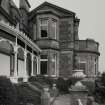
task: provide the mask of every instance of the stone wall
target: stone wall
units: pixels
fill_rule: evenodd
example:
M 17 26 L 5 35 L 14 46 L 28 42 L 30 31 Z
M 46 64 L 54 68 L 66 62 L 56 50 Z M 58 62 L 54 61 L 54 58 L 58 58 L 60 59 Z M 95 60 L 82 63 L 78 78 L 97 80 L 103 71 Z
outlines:
M 63 40 L 69 41 L 67 40 L 72 41 L 74 40 L 73 33 L 73 27 L 74 29 L 73 22 L 73 18 L 62 18 L 64 19 L 60 19 L 59 33 L 60 41 L 65 41 Z
M 59 51 L 56 51 L 56 50 L 51 50 L 51 49 L 43 50 L 42 55 L 48 55 L 48 67 L 47 67 L 47 74 L 46 75 L 48 75 L 48 76 L 54 76 L 54 77 L 58 77 L 59 74 Z M 54 63 L 54 56 L 56 56 L 56 66 L 55 66 L 55 63 Z M 56 68 L 55 67 L 56 67 Z M 55 73 L 56 72 L 56 73 Z
M 98 72 L 98 55 L 93 53 L 76 53 L 75 59 L 76 61 L 75 60 L 75 65 L 79 66 L 76 68 L 79 69 L 84 68 L 84 67 L 81 67 L 80 63 L 85 63 L 85 67 L 84 73 L 88 76 L 86 77 L 91 77 L 92 78 L 96 76 Z
M 7 24 L 8 20 L 4 17 L 6 16 L 3 16 L 0 12 L 0 20 L 4 20 Z
M 70 76 L 71 76 L 73 68 L 73 51 L 61 51 L 60 56 L 60 62 L 59 75 L 62 77 L 66 77 L 66 78 Z

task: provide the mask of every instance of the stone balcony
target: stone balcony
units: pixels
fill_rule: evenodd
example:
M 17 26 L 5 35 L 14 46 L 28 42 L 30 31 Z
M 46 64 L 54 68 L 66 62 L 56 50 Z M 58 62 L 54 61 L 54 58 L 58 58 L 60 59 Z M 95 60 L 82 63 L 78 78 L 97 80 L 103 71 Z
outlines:
M 91 39 L 85 39 L 87 40 L 83 40 L 69 41 L 64 41 L 60 43 L 60 48 L 62 49 L 66 49 L 64 50 L 69 49 L 75 49 L 75 51 L 81 51 L 94 52 L 99 53 L 99 43 Z
M 50 48 L 58 50 L 59 48 L 59 41 L 58 41 L 54 39 L 51 39 L 48 38 L 44 39 L 40 39 L 35 41 L 35 42 L 39 47 L 43 49 L 44 48 L 45 49 L 49 49 Z

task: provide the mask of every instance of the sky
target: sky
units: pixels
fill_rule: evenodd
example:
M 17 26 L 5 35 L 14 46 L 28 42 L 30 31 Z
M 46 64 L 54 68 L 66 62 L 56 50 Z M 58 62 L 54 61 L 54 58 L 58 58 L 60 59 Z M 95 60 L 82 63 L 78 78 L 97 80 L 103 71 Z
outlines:
M 79 31 L 79 38 L 82 39 L 90 38 L 94 39 L 94 40 L 99 42 L 100 46 L 99 49 L 100 53 L 99 62 L 99 71 L 101 72 L 105 71 L 105 62 L 104 64 L 105 60 L 105 0 L 47 0 L 46 1 L 52 3 L 56 5 L 69 10 L 75 12 L 77 16 L 80 20 Z M 31 6 L 31 10 L 35 8 L 46 0 L 29 0 L 28 0 Z M 13 0 L 17 2 L 19 0 Z

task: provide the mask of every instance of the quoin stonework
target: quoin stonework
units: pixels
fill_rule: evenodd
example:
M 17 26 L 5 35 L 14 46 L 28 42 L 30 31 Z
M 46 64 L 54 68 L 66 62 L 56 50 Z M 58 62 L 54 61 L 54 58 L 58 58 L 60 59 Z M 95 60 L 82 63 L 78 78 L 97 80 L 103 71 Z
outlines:
M 82 40 L 79 38 L 78 31 L 80 19 L 77 18 L 75 13 L 55 5 L 47 2 L 45 2 L 37 7 L 31 11 L 29 10 L 31 6 L 30 5 L 28 1 L 29 0 L 20 0 L 19 7 L 19 8 L 15 5 L 14 1 L 10 0 L 1 0 L 0 3 L 0 75 L 5 75 L 11 78 L 11 80 L 16 81 L 19 79 L 17 78 L 23 78 L 24 81 L 27 81 L 27 78 L 31 76 L 42 75 L 49 76 L 57 78 L 58 77 L 69 78 L 72 74 L 74 69 L 75 70 L 82 69 L 88 78 L 94 78 L 97 76 L 98 72 L 98 62 L 99 56 L 100 54 L 98 49 L 100 44 L 93 39 L 90 39 Z

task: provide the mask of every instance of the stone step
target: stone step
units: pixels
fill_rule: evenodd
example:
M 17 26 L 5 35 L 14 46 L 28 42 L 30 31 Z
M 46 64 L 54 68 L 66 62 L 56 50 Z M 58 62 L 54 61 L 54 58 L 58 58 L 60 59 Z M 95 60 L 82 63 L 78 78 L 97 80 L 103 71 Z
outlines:
M 70 105 L 70 95 L 68 94 L 64 94 L 66 95 L 62 95 L 58 96 L 53 104 L 54 105 Z

